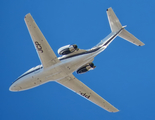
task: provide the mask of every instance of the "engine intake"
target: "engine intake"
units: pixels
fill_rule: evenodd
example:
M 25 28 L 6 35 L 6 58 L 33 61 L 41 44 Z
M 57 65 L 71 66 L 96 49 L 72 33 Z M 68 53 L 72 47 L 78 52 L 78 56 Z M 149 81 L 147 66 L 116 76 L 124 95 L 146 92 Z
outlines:
M 58 49 L 58 54 L 61 55 L 66 55 L 72 53 L 76 50 L 78 50 L 78 48 L 76 44 L 72 44 L 74 45 L 67 45 L 62 47 Z
M 82 74 L 94 69 L 96 66 L 95 67 L 93 63 L 90 63 L 86 64 L 86 65 L 82 67 L 77 70 L 77 74 Z

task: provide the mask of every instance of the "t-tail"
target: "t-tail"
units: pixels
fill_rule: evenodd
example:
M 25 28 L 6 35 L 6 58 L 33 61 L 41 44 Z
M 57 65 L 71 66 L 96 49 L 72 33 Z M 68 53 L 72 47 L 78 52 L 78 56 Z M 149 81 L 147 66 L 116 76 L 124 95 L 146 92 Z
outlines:
M 113 8 L 108 8 L 107 10 L 107 14 L 110 26 L 112 33 L 118 33 L 119 31 L 121 32 L 117 35 L 120 37 L 138 46 L 142 46 L 145 44 L 142 42 L 133 35 L 126 30 L 125 29 L 126 26 L 122 26 L 119 20 L 112 9 Z

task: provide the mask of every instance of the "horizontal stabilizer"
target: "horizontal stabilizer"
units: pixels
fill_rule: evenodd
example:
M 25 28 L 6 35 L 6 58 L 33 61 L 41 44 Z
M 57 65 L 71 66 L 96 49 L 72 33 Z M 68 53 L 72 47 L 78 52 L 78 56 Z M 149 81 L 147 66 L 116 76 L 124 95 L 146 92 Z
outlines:
M 133 35 L 126 30 L 124 28 L 120 34 L 119 33 L 119 37 L 120 37 L 138 46 L 141 46 L 146 45 L 138 39 Z

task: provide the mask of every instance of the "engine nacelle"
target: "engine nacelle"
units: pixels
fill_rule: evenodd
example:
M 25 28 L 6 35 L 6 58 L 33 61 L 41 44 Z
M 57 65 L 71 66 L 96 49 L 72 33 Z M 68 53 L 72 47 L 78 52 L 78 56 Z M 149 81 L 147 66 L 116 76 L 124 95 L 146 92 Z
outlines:
M 61 55 L 66 55 L 72 53 L 76 50 L 78 50 L 78 48 L 76 44 L 72 44 L 74 45 L 67 45 L 62 47 L 58 49 L 58 54 Z
M 77 70 L 77 74 L 82 74 L 88 72 L 89 70 L 93 70 L 96 66 L 95 67 L 93 63 L 90 63 L 86 64 L 86 65 L 82 67 Z

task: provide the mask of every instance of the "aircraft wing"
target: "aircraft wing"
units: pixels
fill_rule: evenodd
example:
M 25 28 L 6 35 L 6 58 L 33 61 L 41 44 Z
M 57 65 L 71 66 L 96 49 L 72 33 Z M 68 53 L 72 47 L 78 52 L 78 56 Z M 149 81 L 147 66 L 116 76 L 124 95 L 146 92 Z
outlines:
M 52 49 L 48 43 L 46 39 L 35 22 L 30 13 L 28 13 L 25 17 L 24 19 L 26 24 L 31 37 L 37 52 L 43 66 L 45 68 L 55 64 L 59 62 L 59 61 L 56 56 Z
M 113 106 L 104 99 L 101 97 L 96 93 L 80 81 L 76 78 L 75 77 L 75 76 L 71 74 L 72 75 L 69 75 L 66 77 L 60 80 L 56 81 L 58 83 L 62 85 L 75 92 L 81 96 L 87 99 L 96 104 L 102 108 L 110 112 L 118 112 L 119 110 Z

